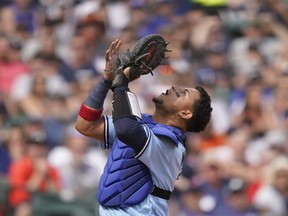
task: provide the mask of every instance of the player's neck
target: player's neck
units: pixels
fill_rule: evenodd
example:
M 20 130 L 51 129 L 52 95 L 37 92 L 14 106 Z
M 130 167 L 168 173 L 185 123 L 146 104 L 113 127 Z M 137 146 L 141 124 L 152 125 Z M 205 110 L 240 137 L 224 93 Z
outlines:
M 183 126 L 183 128 L 181 125 L 175 117 L 175 116 L 171 114 L 169 115 L 170 114 L 155 111 L 155 112 L 152 117 L 154 121 L 160 124 L 163 124 L 173 126 L 178 128 L 184 131 L 187 129 Z
M 155 110 L 154 114 L 152 116 L 153 120 L 158 123 L 162 124 L 166 124 L 169 117 L 170 116 L 166 114 L 168 113 L 165 113 Z

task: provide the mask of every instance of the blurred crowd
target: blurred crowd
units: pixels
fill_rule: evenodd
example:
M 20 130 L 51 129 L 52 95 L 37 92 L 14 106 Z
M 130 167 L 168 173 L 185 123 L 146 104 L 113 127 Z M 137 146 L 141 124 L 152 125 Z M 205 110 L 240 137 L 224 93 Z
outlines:
M 153 113 L 154 107 L 151 99 L 173 85 L 188 86 L 202 85 L 208 90 L 212 98 L 213 113 L 211 122 L 206 130 L 198 134 L 187 134 L 187 156 L 183 163 L 183 172 L 177 182 L 169 204 L 170 216 L 288 216 L 288 210 L 288 5 L 288 0 L 77 0 L 0 0 L 0 216 L 39 216 L 74 215 L 89 216 L 98 215 L 96 193 L 99 180 L 109 152 L 102 151 L 98 142 L 83 136 L 73 129 L 80 105 L 101 76 L 105 63 L 104 55 L 111 41 L 117 37 L 123 41 L 121 51 L 131 49 L 137 40 L 148 34 L 159 33 L 169 42 L 169 59 L 156 69 L 152 75 L 144 76 L 130 84 L 130 90 L 137 94 L 143 113 Z M 105 114 L 111 114 L 111 91 L 104 107 Z

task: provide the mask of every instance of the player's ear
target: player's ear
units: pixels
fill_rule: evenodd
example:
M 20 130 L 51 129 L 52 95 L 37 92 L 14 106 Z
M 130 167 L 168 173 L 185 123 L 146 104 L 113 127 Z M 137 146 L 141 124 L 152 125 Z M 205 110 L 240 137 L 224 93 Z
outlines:
M 181 111 L 180 111 L 177 113 L 181 118 L 186 119 L 187 119 L 187 120 L 192 118 L 193 115 L 191 111 L 189 110 L 183 110 Z

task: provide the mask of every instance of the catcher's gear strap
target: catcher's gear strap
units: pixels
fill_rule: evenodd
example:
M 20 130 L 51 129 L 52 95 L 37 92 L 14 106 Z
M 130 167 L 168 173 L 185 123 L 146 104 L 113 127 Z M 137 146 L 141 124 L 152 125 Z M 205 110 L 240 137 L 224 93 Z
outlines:
M 167 200 L 169 200 L 172 193 L 171 191 L 164 190 L 159 188 L 155 186 L 151 194 L 160 198 Z
M 96 110 L 92 109 L 91 109 L 88 107 L 83 103 L 82 104 L 79 111 L 79 116 L 80 116 L 84 119 L 88 121 L 96 121 L 101 117 L 103 110 L 103 109 Z
M 130 92 L 128 88 L 124 89 L 123 88 L 119 89 L 117 88 L 114 92 L 113 96 L 112 107 L 112 112 L 113 122 L 120 118 L 127 117 L 131 117 L 133 118 L 137 117 L 142 120 L 140 107 L 136 96 L 134 93 Z

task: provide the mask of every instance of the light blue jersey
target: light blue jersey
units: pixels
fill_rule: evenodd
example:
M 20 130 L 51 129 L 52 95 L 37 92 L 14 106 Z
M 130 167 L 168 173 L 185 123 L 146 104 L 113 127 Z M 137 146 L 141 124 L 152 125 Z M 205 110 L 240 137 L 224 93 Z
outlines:
M 181 144 L 177 145 L 169 138 L 162 136 L 156 136 L 145 124 L 141 125 L 144 129 L 148 138 L 144 147 L 140 153 L 134 157 L 136 157 L 145 164 L 150 170 L 153 182 L 156 187 L 173 192 L 175 182 L 179 176 L 182 170 L 182 165 L 185 154 L 185 147 Z M 146 215 L 168 216 L 168 204 L 166 200 L 149 194 L 146 199 L 139 204 L 134 206 L 122 208 L 112 208 L 100 207 L 100 216 L 123 215 L 129 215 L 133 216 L 142 215 L 148 216 Z M 105 122 L 105 141 L 102 145 L 102 149 L 110 149 L 114 142 L 116 137 L 114 125 L 111 116 L 104 116 Z
M 101 216 L 167 216 L 168 214 L 168 204 L 167 200 L 162 199 L 152 195 L 148 195 L 148 197 L 143 201 L 139 204 L 134 206 L 122 208 L 107 208 L 100 206 L 100 208 L 99 212 Z

